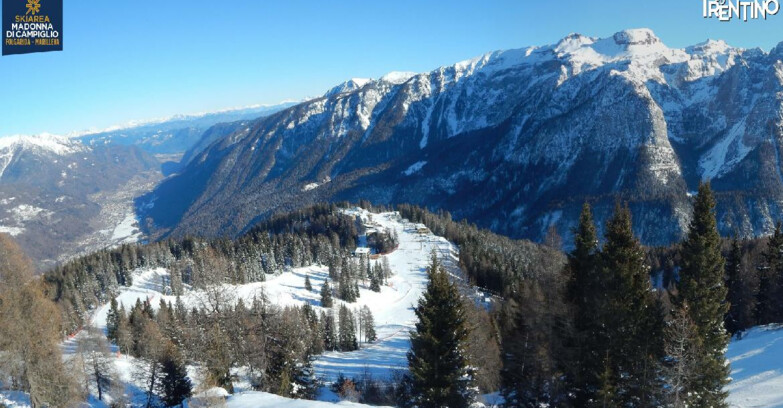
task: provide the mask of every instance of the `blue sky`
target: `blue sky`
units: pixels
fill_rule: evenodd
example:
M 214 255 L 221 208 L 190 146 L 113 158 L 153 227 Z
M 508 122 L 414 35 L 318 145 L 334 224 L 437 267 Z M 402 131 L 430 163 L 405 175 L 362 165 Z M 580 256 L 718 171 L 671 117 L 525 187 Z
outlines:
M 495 50 L 553 43 L 570 32 L 604 37 L 626 28 L 650 27 L 670 47 L 683 47 L 711 38 L 722 38 L 734 46 L 770 48 L 783 40 L 783 12 L 764 21 L 723 23 L 702 18 L 702 0 L 613 1 L 483 0 L 396 0 L 386 1 L 364 0 L 244 0 L 222 1 L 192 0 L 64 0 L 64 51 L 1 57 L 0 67 L 0 134 L 63 133 L 185 113 L 190 113 L 314 96 L 350 77 L 378 77 L 390 71 L 426 71 Z

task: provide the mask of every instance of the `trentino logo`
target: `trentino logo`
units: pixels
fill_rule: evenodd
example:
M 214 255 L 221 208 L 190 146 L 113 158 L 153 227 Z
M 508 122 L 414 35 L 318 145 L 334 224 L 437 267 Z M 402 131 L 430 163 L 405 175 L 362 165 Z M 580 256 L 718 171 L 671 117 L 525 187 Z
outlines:
M 2 55 L 21 54 L 51 51 L 59 51 L 63 49 L 63 0 L 2 0 L 2 28 L 3 32 Z
M 779 0 L 703 0 L 703 18 L 716 18 L 721 21 L 728 22 L 734 19 L 744 21 L 762 19 L 766 20 L 768 16 L 775 16 L 780 10 L 780 5 Z

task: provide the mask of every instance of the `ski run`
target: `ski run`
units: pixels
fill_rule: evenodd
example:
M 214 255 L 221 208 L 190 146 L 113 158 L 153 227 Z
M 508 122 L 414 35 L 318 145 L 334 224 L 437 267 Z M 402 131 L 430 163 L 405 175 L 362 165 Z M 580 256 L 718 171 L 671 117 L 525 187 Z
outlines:
M 399 247 L 391 253 L 380 256 L 387 258 L 393 274 L 378 293 L 371 291 L 368 282 L 360 286 L 360 296 L 355 303 L 347 303 L 335 297 L 333 309 L 345 304 L 356 312 L 364 305 L 369 307 L 375 319 L 378 340 L 372 343 L 361 343 L 360 350 L 347 352 L 331 351 L 318 356 L 314 363 L 315 376 L 325 382 L 318 396 L 319 402 L 289 399 L 266 393 L 252 391 L 247 383 L 236 382 L 234 395 L 223 394 L 223 389 L 200 390 L 197 370 L 192 366 L 190 372 L 194 387 L 194 398 L 206 396 L 224 398 L 227 407 L 310 407 L 333 406 L 361 407 L 365 405 L 341 401 L 328 387 L 340 374 L 350 378 L 368 374 L 377 379 L 392 379 L 397 373 L 407 370 L 407 353 L 410 347 L 409 332 L 414 328 L 416 318 L 413 310 L 427 285 L 427 269 L 433 250 L 454 279 L 464 282 L 458 266 L 458 248 L 444 238 L 436 236 L 427 230 L 400 218 L 397 212 L 375 214 L 357 208 L 344 211 L 347 215 L 361 217 L 368 233 L 376 229 L 395 230 L 399 238 Z M 328 268 L 324 264 L 307 267 L 288 269 L 274 275 L 267 275 L 266 281 L 239 285 L 226 285 L 222 288 L 235 301 L 241 299 L 249 305 L 256 296 L 265 296 L 273 304 L 280 306 L 309 304 L 321 311 L 319 290 L 328 276 Z M 129 309 L 138 299 L 148 301 L 156 309 L 161 299 L 174 303 L 176 299 L 168 285 L 169 272 L 163 268 L 137 270 L 134 274 L 132 287 L 122 287 L 116 301 Z M 130 385 L 128 389 L 132 401 L 142 403 L 147 400 L 140 388 L 135 387 L 132 373 L 133 357 L 121 354 L 115 349 L 115 366 L 122 380 Z M 188 307 L 204 305 L 206 293 L 186 287 L 186 293 L 180 298 Z M 105 332 L 109 305 L 105 304 L 94 312 L 90 325 Z M 82 332 L 63 343 L 65 358 L 75 354 L 77 340 Z M 463 285 L 478 300 L 484 301 L 484 295 Z M 96 398 L 91 398 L 90 405 L 96 407 L 105 406 Z M 305 276 L 310 278 L 312 290 L 305 290 Z M 25 406 L 21 403 L 14 405 L 10 399 L 5 403 L 9 406 Z M 367 245 L 363 235 L 360 239 L 360 248 Z

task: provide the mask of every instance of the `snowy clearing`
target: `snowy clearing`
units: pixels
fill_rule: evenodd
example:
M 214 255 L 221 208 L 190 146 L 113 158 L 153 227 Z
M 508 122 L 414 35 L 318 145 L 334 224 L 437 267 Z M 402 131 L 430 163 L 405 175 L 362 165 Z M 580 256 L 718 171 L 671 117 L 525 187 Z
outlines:
M 780 364 L 783 360 L 783 326 L 777 325 L 770 325 L 754 328 L 748 331 L 741 340 L 733 340 L 729 346 L 727 357 L 731 365 L 731 375 L 732 381 L 726 388 L 730 394 L 728 399 L 730 406 L 740 408 L 771 407 L 783 407 L 783 369 Z
M 415 318 L 413 310 L 427 284 L 426 268 L 434 249 L 445 266 L 458 280 L 462 276 L 457 266 L 458 249 L 444 238 L 428 233 L 419 233 L 413 224 L 400 219 L 397 213 L 372 214 L 362 209 L 345 210 L 348 215 L 361 217 L 370 230 L 381 228 L 397 231 L 400 245 L 397 250 L 382 256 L 388 258 L 393 275 L 379 293 L 369 290 L 369 281 L 360 285 L 360 296 L 356 303 L 347 303 L 335 298 L 335 309 L 344 303 L 355 311 L 365 304 L 370 308 L 375 318 L 378 340 L 370 345 L 363 342 L 361 350 L 350 352 L 328 352 L 318 356 L 314 363 L 315 375 L 329 383 L 341 374 L 350 378 L 368 373 L 378 379 L 391 379 L 397 372 L 407 370 L 407 353 L 409 349 L 409 331 L 414 328 Z M 263 293 L 271 303 L 280 306 L 309 304 L 320 310 L 320 288 L 329 275 L 327 266 L 314 265 L 308 267 L 289 269 L 274 275 L 267 275 L 266 281 L 239 285 L 224 285 L 224 291 L 231 294 L 235 301 L 241 299 L 248 304 Z M 169 273 L 165 268 L 139 269 L 134 273 L 132 286 L 121 288 L 116 300 L 128 309 L 138 300 L 148 300 L 153 308 L 157 308 L 161 299 L 173 303 L 176 299 L 169 286 Z M 314 407 L 335 405 L 336 396 L 324 388 L 318 398 L 326 402 L 291 400 L 266 393 L 250 391 L 239 385 L 237 393 L 226 400 L 229 407 Z M 131 383 L 133 358 L 118 354 L 114 364 L 123 379 Z M 186 292 L 181 298 L 188 307 L 204 305 L 206 292 L 186 287 Z M 93 314 L 91 325 L 102 330 L 106 330 L 106 318 L 109 308 L 107 304 L 98 308 Z M 75 352 L 78 335 L 62 344 L 66 358 Z M 365 405 L 339 401 L 338 406 L 361 407 Z M 314 290 L 305 290 L 304 283 L 306 275 L 310 280 Z M 366 245 L 366 237 L 360 237 L 360 244 Z M 198 379 L 191 375 L 194 385 L 198 385 Z
M 305 400 L 290 399 L 267 393 L 249 391 L 227 398 L 226 408 L 271 408 L 275 407 L 286 408 L 317 408 L 340 407 L 371 407 L 367 405 L 344 401 L 337 403 L 324 402 Z
M 138 227 L 138 221 L 135 212 L 131 211 L 113 230 L 111 238 L 111 242 L 118 244 L 137 242 L 141 239 L 142 234 Z
M 386 255 L 394 275 L 389 279 L 389 285 L 383 287 L 380 293 L 365 290 L 361 290 L 361 296 L 352 307 L 369 306 L 374 316 L 379 340 L 357 351 L 349 352 L 326 352 L 314 362 L 316 374 L 323 377 L 328 381 L 333 380 L 341 373 L 347 377 L 360 376 L 367 372 L 375 378 L 390 378 L 397 371 L 407 369 L 407 352 L 410 347 L 408 332 L 414 328 L 415 316 L 413 311 L 427 284 L 426 268 L 429 263 L 432 250 L 436 251 L 446 267 L 453 271 L 456 266 L 457 256 L 456 247 L 443 238 L 428 234 L 417 234 L 413 224 L 403 222 L 397 219 L 394 213 L 372 214 L 372 221 L 383 228 L 396 230 L 399 238 L 399 248 L 390 254 Z M 369 221 L 370 213 L 362 210 L 355 210 L 349 213 L 361 215 L 365 222 Z

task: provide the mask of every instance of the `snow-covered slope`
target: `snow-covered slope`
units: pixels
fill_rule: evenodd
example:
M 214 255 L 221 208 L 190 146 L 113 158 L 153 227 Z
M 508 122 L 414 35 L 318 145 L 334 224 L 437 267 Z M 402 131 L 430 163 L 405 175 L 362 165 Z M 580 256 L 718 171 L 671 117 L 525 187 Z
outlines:
M 398 221 L 393 212 L 374 216 L 373 221 L 382 227 L 396 230 L 399 237 L 399 249 L 384 257 L 388 259 L 394 275 L 379 293 L 363 290 L 358 302 L 349 305 L 356 308 L 366 304 L 371 310 L 375 318 L 378 341 L 355 352 L 328 352 L 317 359 L 314 365 L 316 373 L 328 380 L 334 380 L 341 373 L 349 378 L 359 377 L 366 372 L 377 378 L 389 379 L 396 370 L 407 370 L 407 352 L 410 347 L 409 333 L 414 327 L 416 319 L 413 311 L 427 284 L 426 268 L 433 250 L 438 254 L 447 269 L 458 279 L 461 275 L 457 266 L 458 256 L 457 248 L 445 239 L 431 234 L 418 235 L 413 224 Z M 368 215 L 365 210 L 358 213 L 366 220 Z
M 228 398 L 226 402 L 226 408 L 331 408 L 338 407 L 361 408 L 368 408 L 373 406 L 344 401 L 336 403 L 290 399 L 267 393 L 249 391 Z
M 776 325 L 753 328 L 745 334 L 741 340 L 733 340 L 729 346 L 727 357 L 731 365 L 731 372 L 732 382 L 725 388 L 730 392 L 729 400 L 730 406 L 739 408 L 774 407 L 783 407 L 783 327 Z
M 152 157 L 134 147 L 126 146 L 87 146 L 75 139 L 47 134 L 30 136 L 16 136 L 0 137 L 0 231 L 13 235 L 41 270 L 81 253 L 96 250 L 128 239 L 132 234 L 124 234 L 129 228 L 121 228 L 117 231 L 121 236 L 112 233 L 126 216 L 133 218 L 133 197 L 150 189 L 161 177 L 156 172 L 160 164 Z M 135 219 L 125 221 L 125 226 L 134 223 Z
M 462 275 L 457 265 L 458 253 L 456 247 L 443 238 L 430 234 L 418 234 L 414 225 L 399 218 L 398 213 L 372 214 L 360 208 L 345 211 L 352 216 L 359 216 L 372 228 L 387 228 L 396 230 L 400 245 L 394 252 L 382 256 L 388 259 L 393 275 L 379 293 L 369 290 L 368 284 L 360 284 L 360 297 L 356 303 L 347 303 L 335 298 L 335 307 L 344 304 L 356 310 L 365 304 L 370 308 L 375 318 L 378 340 L 371 344 L 362 344 L 360 350 L 352 352 L 328 352 L 318 357 L 314 363 L 315 374 L 329 383 L 341 373 L 349 378 L 369 372 L 376 379 L 389 379 L 396 371 L 408 369 L 406 355 L 409 348 L 409 331 L 414 328 L 415 318 L 413 309 L 427 284 L 426 269 L 433 249 L 455 280 L 462 281 Z M 235 300 L 243 299 L 248 305 L 255 296 L 263 294 L 273 303 L 280 306 L 310 304 L 317 309 L 321 308 L 319 290 L 328 275 L 328 267 L 317 265 L 283 271 L 276 275 L 267 277 L 267 281 L 240 285 L 225 285 L 224 291 L 231 294 Z M 169 274 L 165 268 L 139 270 L 135 272 L 132 287 L 122 287 L 116 300 L 127 308 L 131 307 L 137 299 L 149 301 L 156 309 L 161 299 L 171 302 L 177 301 L 167 285 Z M 238 394 L 228 399 L 228 407 L 312 406 L 304 402 L 298 402 L 263 393 L 250 392 L 238 386 Z M 203 305 L 205 293 L 186 287 L 186 292 L 181 298 L 188 307 Z M 94 327 L 105 330 L 109 305 L 103 305 L 94 312 L 91 322 Z M 116 361 L 117 369 L 126 381 L 132 381 L 129 369 L 133 358 L 121 355 Z M 322 400 L 336 402 L 335 394 L 326 391 L 319 394 Z M 75 337 L 64 345 L 67 354 L 75 348 Z M 304 288 L 305 276 L 309 276 L 313 288 L 310 292 Z M 353 403 L 346 406 L 361 406 Z
M 17 135 L 0 137 L 0 178 L 2 178 L 4 172 L 21 151 L 31 151 L 41 155 L 46 155 L 56 160 L 56 156 L 63 156 L 85 151 L 88 149 L 79 142 L 66 137 L 49 134 L 42 134 L 38 135 Z

